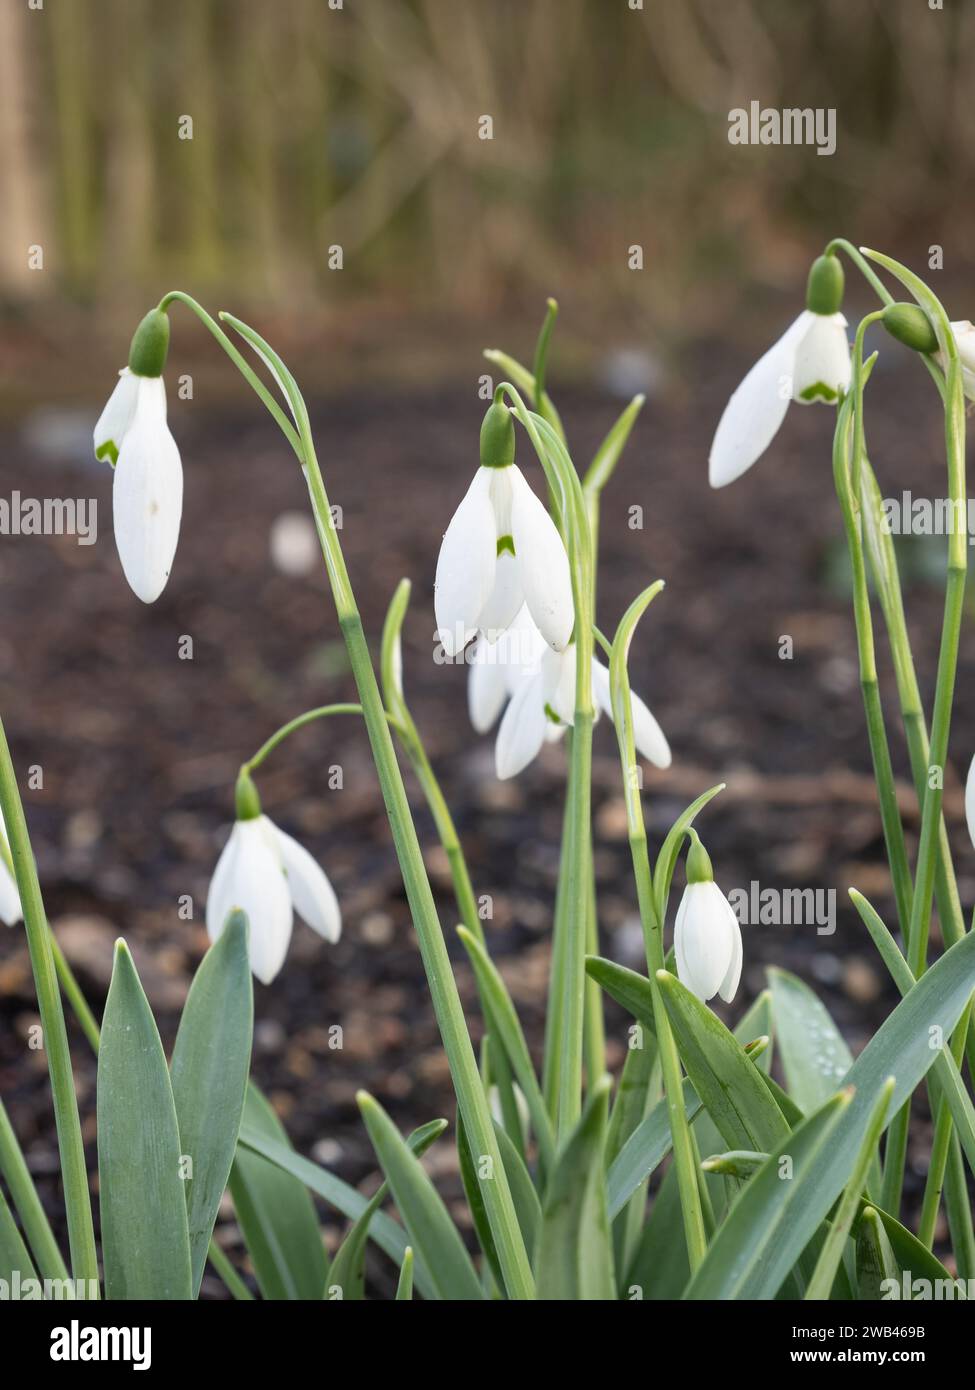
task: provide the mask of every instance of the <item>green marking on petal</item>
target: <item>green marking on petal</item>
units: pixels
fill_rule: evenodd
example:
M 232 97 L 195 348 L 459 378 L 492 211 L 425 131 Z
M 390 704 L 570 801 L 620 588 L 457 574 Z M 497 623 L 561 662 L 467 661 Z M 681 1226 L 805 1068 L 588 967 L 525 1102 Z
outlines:
M 564 722 L 549 703 L 545 702 L 544 711 L 546 717 L 549 721 L 557 726 L 562 727 Z
M 833 403 L 838 400 L 839 394 L 836 390 L 821 382 L 817 382 L 803 390 L 800 394 L 802 400 L 809 402 L 817 400 L 822 400 L 828 403 Z
M 116 466 L 119 454 L 119 451 L 113 440 L 108 440 L 101 445 L 96 451 L 96 458 L 100 461 L 108 459 L 113 468 Z
M 506 551 L 515 556 L 515 548 L 513 538 L 510 534 L 498 538 L 497 543 L 497 555 L 499 556 Z

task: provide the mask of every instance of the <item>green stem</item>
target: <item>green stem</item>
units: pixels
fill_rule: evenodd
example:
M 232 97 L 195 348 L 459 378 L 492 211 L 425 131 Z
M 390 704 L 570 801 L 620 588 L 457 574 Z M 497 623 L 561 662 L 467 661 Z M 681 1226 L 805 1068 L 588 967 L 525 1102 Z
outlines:
M 0 809 L 7 831 L 24 918 L 50 1076 L 61 1163 L 73 1278 L 94 1281 L 89 1287 L 97 1287 L 98 1268 L 83 1142 L 65 1023 L 58 986 L 53 950 L 23 808 L 3 724 L 0 721 Z
M 261 352 L 285 388 L 299 429 L 299 450 L 340 627 L 344 637 L 412 915 L 434 1007 L 467 1135 L 476 1155 L 487 1157 L 493 1178 L 483 1184 L 485 1209 L 495 1242 L 508 1293 L 512 1299 L 531 1299 L 535 1295 L 533 1278 L 456 985 L 391 736 L 383 703 L 317 458 L 305 403 L 285 365 L 267 344 L 260 340 Z
M 275 732 L 246 763 L 242 764 L 244 770 L 251 772 L 255 770 L 263 763 L 267 756 L 292 734 L 298 730 L 317 720 L 335 715 L 362 713 L 361 705 L 354 703 L 336 703 L 309 710 L 291 720 Z
M 13 1205 L 20 1216 L 26 1238 L 42 1278 L 57 1280 L 69 1279 L 69 1272 L 60 1251 L 3 1103 L 0 1100 L 0 1172 L 8 1188 Z

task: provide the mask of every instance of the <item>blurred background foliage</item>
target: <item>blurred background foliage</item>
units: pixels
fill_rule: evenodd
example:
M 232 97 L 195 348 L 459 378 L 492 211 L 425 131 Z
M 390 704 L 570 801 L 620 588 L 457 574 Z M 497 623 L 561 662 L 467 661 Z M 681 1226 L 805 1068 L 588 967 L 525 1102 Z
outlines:
M 0 4 L 0 303 L 9 316 L 57 300 L 63 312 L 131 312 L 136 290 L 151 298 L 174 282 L 207 297 L 231 291 L 244 307 L 340 316 L 345 307 L 463 315 L 570 292 L 578 322 L 638 325 L 679 338 L 731 310 L 744 284 L 794 292 L 818 243 L 844 229 L 926 259 L 931 227 L 957 225 L 975 129 L 971 84 L 975 5 L 950 2 L 937 11 L 925 0 L 642 0 L 479 0 L 318 0 L 3 0 Z M 741 147 L 728 144 L 728 111 L 756 99 L 765 107 L 836 107 L 838 152 L 821 158 L 812 147 Z M 954 269 L 971 263 L 971 238 L 953 245 Z M 43 246 L 44 273 L 28 270 L 28 246 Z M 643 246 L 644 272 L 628 270 L 628 247 Z M 493 117 L 493 140 L 477 136 L 482 115 Z M 342 247 L 342 271 L 329 268 L 329 247 Z M 178 135 L 185 116 L 192 117 L 192 140 Z

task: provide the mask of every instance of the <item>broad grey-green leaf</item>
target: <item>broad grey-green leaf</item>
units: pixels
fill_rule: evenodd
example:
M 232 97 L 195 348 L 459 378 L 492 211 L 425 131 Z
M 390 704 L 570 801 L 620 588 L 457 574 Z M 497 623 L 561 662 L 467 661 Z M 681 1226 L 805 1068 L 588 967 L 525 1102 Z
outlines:
M 710 1117 L 729 1147 L 771 1151 L 789 1131 L 789 1126 L 769 1092 L 762 1077 L 740 1044 L 713 1012 L 672 975 L 659 970 L 657 980 L 684 1067 Z
M 243 1142 L 246 1130 L 291 1152 L 290 1141 L 272 1108 L 253 1082 L 248 1085 L 237 1151 L 229 1181 L 234 1206 L 262 1294 L 266 1300 L 321 1300 L 328 1268 L 315 1209 L 304 1183 Z
M 234 1158 L 249 1073 L 253 1019 L 253 993 L 247 943 L 247 918 L 241 911 L 233 911 L 219 939 L 210 947 L 199 966 L 186 999 L 171 1061 L 170 1072 L 182 1153 L 192 1161 L 192 1175 L 185 1182 L 194 1294 L 198 1292 L 217 1214 Z
M 807 1113 L 815 1109 L 834 1093 L 853 1062 L 852 1054 L 825 1007 L 813 991 L 801 980 L 787 971 L 773 967 L 768 971 L 776 1036 L 789 1094 L 803 1112 Z
M 181 1175 L 180 1140 L 168 1068 L 153 1016 L 124 940 L 116 943 L 113 971 L 103 1018 L 97 1072 L 97 1117 L 100 1211 L 106 1298 L 113 1300 L 189 1300 L 193 1295 L 186 1203 Z
M 544 1198 L 536 1259 L 537 1297 L 543 1301 L 616 1300 L 603 1159 L 610 1081 L 604 1076 L 591 1088 L 582 1117 L 556 1161 Z

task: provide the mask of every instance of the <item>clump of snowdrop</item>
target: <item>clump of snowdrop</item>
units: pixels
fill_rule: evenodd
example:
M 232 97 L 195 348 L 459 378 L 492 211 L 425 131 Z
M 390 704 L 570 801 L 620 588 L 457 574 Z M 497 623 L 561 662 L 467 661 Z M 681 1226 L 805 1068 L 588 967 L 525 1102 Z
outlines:
M 717 427 L 709 458 L 710 486 L 720 488 L 740 477 L 765 452 L 784 420 L 790 401 L 806 404 L 818 401 L 833 404 L 848 391 L 851 379 L 851 355 L 846 333 L 847 321 L 840 311 L 845 278 L 837 255 L 820 256 L 811 268 L 807 290 L 807 306 L 781 337 L 752 368 L 730 398 Z
M 503 780 L 515 776 L 534 760 L 545 742 L 558 740 L 574 722 L 576 651 L 574 642 L 559 653 L 548 647 L 524 606 L 507 632 L 494 645 L 479 637 L 471 662 L 468 691 L 469 714 L 476 732 L 487 733 L 504 710 L 495 750 L 497 776 Z M 671 750 L 660 726 L 642 699 L 631 693 L 634 739 L 638 753 L 660 768 L 670 766 Z M 597 717 L 604 712 L 613 720 L 609 673 L 603 663 L 593 659 L 592 692 Z
M 206 924 L 211 940 L 218 940 L 233 909 L 245 911 L 249 921 L 249 948 L 252 973 L 268 985 L 281 969 L 288 951 L 295 911 L 324 939 L 335 944 L 341 934 L 341 916 L 337 899 L 328 878 L 306 849 L 263 814 L 255 785 L 247 772 L 242 770 L 236 787 L 236 822 L 214 872 L 207 899 Z
M 438 559 L 435 586 L 435 608 L 439 639 L 448 658 L 457 654 L 477 632 L 493 641 L 512 624 L 524 604 L 548 646 L 559 652 L 567 648 L 573 628 L 573 602 L 568 557 L 555 523 L 514 462 L 515 432 L 509 409 L 495 401 L 485 414 L 480 437 L 481 464 L 444 535 Z
M 168 348 L 169 322 L 167 314 L 156 308 L 145 317 L 133 337 L 128 365 L 120 373 L 118 382 L 92 433 L 96 458 L 107 459 L 114 465 L 113 510 L 115 540 L 123 570 L 133 592 L 146 604 L 155 601 L 164 589 L 174 561 L 182 513 L 183 479 L 179 451 L 168 428 L 165 385 L 162 376 Z
M 687 884 L 676 917 L 674 942 L 678 978 L 701 1000 L 706 1003 L 717 993 L 726 1003 L 733 1000 L 739 984 L 743 957 L 742 939 L 739 922 L 727 899 L 715 883 L 709 857 L 695 831 L 690 831 L 692 842 L 686 861 Z

